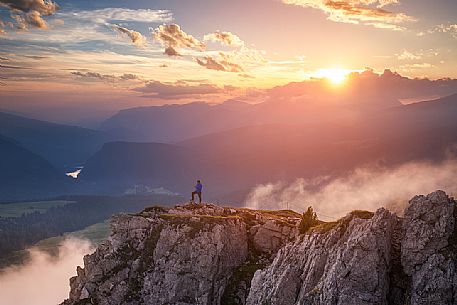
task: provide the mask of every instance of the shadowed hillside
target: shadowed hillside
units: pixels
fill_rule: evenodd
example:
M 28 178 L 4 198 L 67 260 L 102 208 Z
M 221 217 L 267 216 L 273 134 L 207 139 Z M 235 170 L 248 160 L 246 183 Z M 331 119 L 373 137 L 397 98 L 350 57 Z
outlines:
M 98 150 L 106 139 L 101 132 L 79 127 L 58 124 L 26 118 L 20 116 L 4 113 L 0 113 L 0 134 L 12 138 L 24 147 L 46 159 L 63 173 L 65 168 L 70 167 L 84 163 L 86 159 Z
M 73 181 L 58 171 L 48 162 L 43 158 L 18 145 L 17 143 L 10 139 L 0 136 L 0 200 L 14 200 L 26 198 L 41 198 L 63 193 L 69 190 Z

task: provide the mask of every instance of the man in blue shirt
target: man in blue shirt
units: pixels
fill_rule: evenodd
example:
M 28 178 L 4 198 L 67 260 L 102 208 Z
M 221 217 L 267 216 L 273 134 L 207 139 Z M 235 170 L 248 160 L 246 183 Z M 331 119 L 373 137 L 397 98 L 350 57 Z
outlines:
M 197 180 L 197 184 L 195 186 L 195 191 L 192 192 L 192 204 L 194 201 L 194 195 L 197 194 L 199 198 L 199 204 L 203 203 L 202 202 L 202 185 L 200 180 Z

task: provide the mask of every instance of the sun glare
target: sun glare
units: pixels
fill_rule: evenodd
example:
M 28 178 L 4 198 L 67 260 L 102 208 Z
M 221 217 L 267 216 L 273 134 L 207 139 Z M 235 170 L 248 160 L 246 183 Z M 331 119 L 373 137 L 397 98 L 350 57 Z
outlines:
M 321 69 L 316 71 L 314 75 L 315 77 L 320 78 L 324 78 L 328 79 L 331 83 L 337 85 L 341 84 L 346 80 L 347 76 L 352 71 L 348 70 L 339 68 L 333 68 L 329 69 Z

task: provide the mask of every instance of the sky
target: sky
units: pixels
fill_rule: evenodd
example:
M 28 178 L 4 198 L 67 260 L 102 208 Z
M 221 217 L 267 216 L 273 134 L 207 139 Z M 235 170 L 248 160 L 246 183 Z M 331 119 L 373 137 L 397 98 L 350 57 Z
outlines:
M 411 78 L 457 78 L 457 1 L 452 0 L 231 0 L 95 1 L 0 0 L 0 110 L 39 112 L 46 110 L 49 117 L 63 115 L 94 120 L 110 111 L 136 106 L 196 101 L 217 102 L 242 96 L 247 102 L 260 90 L 290 83 L 326 77 L 338 84 L 347 73 L 369 68 L 378 73 L 388 69 Z

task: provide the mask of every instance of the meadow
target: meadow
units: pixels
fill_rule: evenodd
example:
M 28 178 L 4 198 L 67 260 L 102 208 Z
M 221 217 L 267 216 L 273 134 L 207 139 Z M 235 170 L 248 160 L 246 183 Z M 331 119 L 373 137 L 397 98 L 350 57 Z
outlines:
M 6 203 L 0 204 L 0 217 L 8 218 L 9 217 L 19 217 L 36 212 L 43 213 L 49 209 L 55 207 L 61 207 L 73 202 L 75 201 L 61 200 L 51 200 L 49 201 L 40 201 L 20 202 Z

